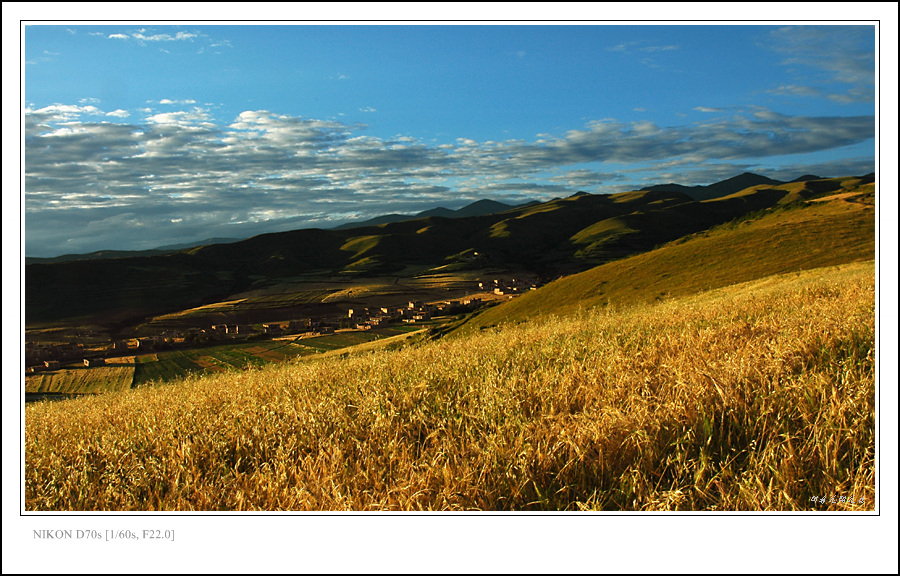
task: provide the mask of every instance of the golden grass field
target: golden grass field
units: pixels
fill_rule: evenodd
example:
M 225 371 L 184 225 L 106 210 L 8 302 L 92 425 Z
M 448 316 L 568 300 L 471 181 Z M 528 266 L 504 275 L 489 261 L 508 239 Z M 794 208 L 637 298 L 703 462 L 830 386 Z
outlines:
M 875 510 L 875 365 L 874 262 L 868 261 L 775 276 L 697 294 L 629 307 L 608 306 L 563 317 L 553 316 L 390 351 L 378 350 L 343 358 L 324 358 L 191 378 L 176 383 L 68 401 L 32 403 L 25 407 L 25 501 L 27 510 L 831 510 Z

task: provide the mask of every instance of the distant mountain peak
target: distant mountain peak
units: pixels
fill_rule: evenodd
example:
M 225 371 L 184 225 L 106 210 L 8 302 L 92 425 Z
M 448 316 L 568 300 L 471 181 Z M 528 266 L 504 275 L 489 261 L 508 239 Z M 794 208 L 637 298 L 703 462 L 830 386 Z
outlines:
M 641 189 L 643 191 L 672 192 L 681 192 L 698 201 L 729 195 L 749 187 L 765 184 L 770 185 L 777 185 L 785 183 L 751 172 L 745 172 L 724 180 L 707 185 L 689 186 L 673 183 L 648 186 Z
M 776 180 L 751 172 L 743 172 L 743 173 L 728 179 L 709 185 L 710 186 L 714 186 L 734 182 L 738 183 L 749 182 L 770 184 L 773 183 L 783 183 L 780 181 Z M 749 184 L 753 186 L 757 184 Z
M 430 217 L 453 218 L 460 218 L 493 214 L 524 206 L 533 202 L 517 205 L 507 204 L 489 199 L 480 199 L 455 210 L 443 207 L 437 207 L 414 214 L 392 214 L 381 216 L 364 221 L 347 223 L 336 227 L 337 230 L 377 225 Z
M 480 199 L 469 204 L 459 210 L 476 206 L 499 205 L 507 206 L 506 205 L 496 201 L 488 199 Z

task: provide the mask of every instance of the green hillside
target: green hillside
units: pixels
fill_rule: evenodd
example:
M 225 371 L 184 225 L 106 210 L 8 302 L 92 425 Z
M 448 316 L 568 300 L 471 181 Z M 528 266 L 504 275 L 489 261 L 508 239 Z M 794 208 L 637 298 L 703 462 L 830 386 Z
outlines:
M 771 204 L 775 206 L 747 218 L 672 242 L 658 249 L 608 263 L 569 277 L 565 277 L 499 306 L 487 310 L 463 325 L 465 330 L 527 320 L 537 315 L 570 313 L 582 308 L 603 305 L 626 305 L 694 293 L 770 275 L 875 258 L 874 185 L 849 178 L 840 181 L 835 193 L 810 201 L 799 201 L 810 183 L 790 183 L 774 189 L 764 187 L 706 202 L 719 205 L 743 202 L 753 206 Z M 644 214 L 599 222 L 573 237 L 574 241 L 594 246 L 599 242 L 632 234 L 638 220 L 648 218 Z

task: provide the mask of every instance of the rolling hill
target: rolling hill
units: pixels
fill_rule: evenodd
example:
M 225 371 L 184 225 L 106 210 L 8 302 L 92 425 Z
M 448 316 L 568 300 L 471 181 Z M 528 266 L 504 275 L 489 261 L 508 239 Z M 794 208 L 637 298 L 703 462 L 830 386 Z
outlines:
M 131 250 L 104 250 L 88 253 L 68 254 L 52 257 L 25 257 L 25 264 L 45 264 L 86 260 L 118 259 L 169 254 L 201 246 L 213 244 L 224 244 L 238 242 L 240 238 L 231 238 L 215 237 L 193 242 L 174 244 L 156 247 L 152 249 L 135 251 Z
M 746 203 L 748 210 L 746 218 L 676 240 L 656 249 L 605 264 L 558 280 L 506 303 L 490 309 L 471 319 L 462 329 L 469 330 L 492 326 L 507 322 L 522 322 L 541 315 L 571 313 L 581 308 L 630 305 L 699 292 L 770 275 L 873 259 L 875 255 L 874 186 L 863 178 L 846 178 L 823 181 L 790 183 L 773 188 L 758 186 L 726 197 L 703 202 L 712 206 Z M 650 224 L 645 213 L 597 223 L 572 238 L 579 242 L 615 242 Z M 830 190 L 823 193 L 814 192 L 816 188 Z M 760 206 L 770 206 L 763 210 L 752 210 Z
M 673 191 L 683 193 L 695 200 L 705 200 L 728 195 L 753 186 L 764 185 L 777 186 L 783 182 L 750 172 L 746 172 L 737 176 L 708 185 L 687 186 L 673 183 L 650 186 L 642 190 L 647 190 L 667 192 Z
M 606 195 L 580 194 L 547 202 L 516 207 L 502 212 L 453 218 L 434 216 L 342 230 L 307 229 L 262 235 L 234 243 L 206 245 L 170 253 L 26 265 L 26 321 L 28 326 L 65 321 L 126 325 L 145 318 L 229 299 L 230 295 L 272 285 L 300 276 L 365 277 L 492 269 L 504 269 L 550 278 L 577 272 L 652 249 L 666 243 L 761 211 L 801 203 L 862 183 L 862 179 L 846 178 L 795 182 L 773 186 L 764 182 L 724 196 L 698 202 L 678 191 L 645 190 Z M 461 211 L 477 212 L 496 209 L 497 203 L 476 203 Z
M 456 210 L 440 207 L 423 211 L 413 215 L 395 214 L 389 214 L 358 222 L 351 222 L 335 227 L 336 230 L 341 230 L 379 225 L 431 217 L 454 218 L 461 218 L 499 213 L 519 207 L 532 205 L 537 202 L 530 202 L 520 205 L 511 205 L 487 199 L 482 199 Z

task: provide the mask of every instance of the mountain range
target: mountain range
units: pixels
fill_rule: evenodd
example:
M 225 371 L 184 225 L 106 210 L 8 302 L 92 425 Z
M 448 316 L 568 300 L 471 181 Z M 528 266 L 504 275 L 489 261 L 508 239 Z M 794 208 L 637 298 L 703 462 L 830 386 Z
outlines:
M 116 253 L 116 257 L 27 262 L 25 303 L 27 324 L 51 323 L 76 318 L 94 322 L 131 323 L 149 315 L 162 314 L 227 299 L 231 295 L 304 276 L 359 278 L 390 275 L 403 276 L 482 270 L 505 270 L 525 272 L 548 279 L 575 274 L 765 210 L 784 209 L 841 189 L 847 179 L 801 179 L 785 184 L 750 173 L 704 187 L 653 186 L 642 190 L 612 194 L 578 194 L 545 202 L 509 207 L 498 202 L 481 201 L 455 211 L 441 209 L 412 219 L 328 230 L 307 229 L 267 234 L 227 244 L 212 244 L 159 253 Z M 859 183 L 871 182 L 872 175 L 850 180 Z M 716 192 L 721 196 L 697 199 Z
M 380 216 L 364 221 L 346 223 L 335 228 L 339 230 L 379 225 L 383 224 L 413 220 L 430 217 L 461 218 L 494 214 L 517 208 L 531 206 L 540 202 L 534 201 L 516 205 L 511 205 L 488 199 L 481 199 L 456 210 L 440 207 L 423 211 L 413 215 L 391 214 Z
M 357 222 L 349 222 L 335 227 L 332 229 L 341 230 L 386 224 L 430 217 L 461 218 L 499 213 L 518 207 L 526 207 L 540 202 L 534 201 L 515 205 L 507 204 L 487 199 L 481 199 L 456 210 L 438 207 L 413 214 L 388 214 Z M 146 250 L 133 251 L 113 250 L 104 250 L 81 254 L 68 254 L 52 257 L 26 257 L 26 264 L 37 263 L 48 263 L 81 260 L 115 259 L 132 257 L 161 255 L 213 244 L 229 244 L 241 241 L 241 238 L 214 237 L 198 241 L 166 245 Z
M 526 208 L 541 203 L 535 200 L 513 205 L 487 199 L 481 199 L 456 210 L 443 207 L 432 208 L 415 214 L 388 214 L 361 221 L 349 222 L 334 227 L 335 230 L 345 230 L 420 219 L 429 217 L 452 218 L 462 218 L 495 214 L 519 208 Z M 641 191 L 664 192 L 676 192 L 698 201 L 716 198 L 728 195 L 752 186 L 763 185 L 780 185 L 784 182 L 753 173 L 746 172 L 737 176 L 708 185 L 689 186 L 675 183 L 659 184 L 642 188 Z M 26 264 L 61 262 L 79 260 L 112 259 L 146 256 L 161 255 L 213 244 L 228 244 L 238 242 L 243 238 L 214 237 L 196 241 L 165 245 L 150 249 L 133 251 L 115 250 L 106 250 L 77 254 L 68 254 L 52 257 L 26 257 Z M 790 181 L 795 182 L 818 180 L 823 179 L 813 175 L 805 175 Z M 587 194 L 579 191 L 576 195 Z M 872 174 L 866 178 L 875 178 Z

